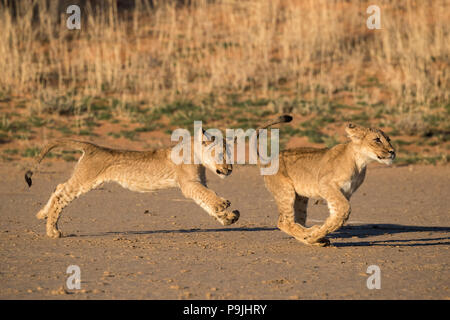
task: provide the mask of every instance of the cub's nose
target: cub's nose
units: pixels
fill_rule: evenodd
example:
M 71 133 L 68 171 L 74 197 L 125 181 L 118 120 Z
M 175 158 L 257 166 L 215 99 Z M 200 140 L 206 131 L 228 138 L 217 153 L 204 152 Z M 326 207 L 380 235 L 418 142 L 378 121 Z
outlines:
M 392 160 L 395 159 L 396 155 L 394 150 L 391 150 L 389 151 L 390 157 Z

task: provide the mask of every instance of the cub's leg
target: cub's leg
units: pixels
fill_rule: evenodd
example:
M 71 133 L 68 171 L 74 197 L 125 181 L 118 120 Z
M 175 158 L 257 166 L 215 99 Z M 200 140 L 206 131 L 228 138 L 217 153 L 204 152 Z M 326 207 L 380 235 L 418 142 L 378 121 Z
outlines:
M 311 242 L 308 238 L 308 228 L 304 227 L 306 219 L 306 210 L 308 199 L 297 195 L 289 179 L 286 178 L 279 175 L 274 176 L 265 176 L 265 183 L 267 188 L 273 195 L 278 207 L 279 215 L 278 223 L 277 225 L 279 229 L 295 238 L 301 242 L 307 244 L 311 244 L 321 246 L 325 246 L 329 242 L 325 239 L 318 241 Z
M 223 225 L 229 225 L 234 223 L 238 220 L 240 215 L 239 211 L 235 210 L 232 212 L 225 210 L 230 206 L 230 202 L 227 200 L 218 196 L 215 192 L 208 188 L 200 182 L 192 181 L 183 181 L 179 183 L 182 192 L 185 197 L 192 199 L 200 206 L 210 215 L 214 217 Z
M 60 215 L 61 211 L 73 200 L 82 194 L 87 192 L 95 187 L 97 184 L 90 182 L 79 183 L 76 178 L 73 177 L 65 183 L 58 185 L 55 191 L 50 198 L 50 199 L 45 208 L 38 213 L 43 215 L 46 214 L 47 218 L 46 231 L 48 237 L 57 238 L 61 237 L 61 233 L 58 229 L 57 225 Z M 47 208 L 47 211 L 42 211 Z
M 313 242 L 323 238 L 328 234 L 335 231 L 341 227 L 348 219 L 351 212 L 351 208 L 348 200 L 341 192 L 338 188 L 326 188 L 321 192 L 321 196 L 327 201 L 330 215 L 325 221 L 323 225 L 319 226 L 315 226 L 309 229 L 308 234 L 308 241 Z
M 46 219 L 48 215 L 49 208 L 51 207 L 52 203 L 54 203 L 56 195 L 60 193 L 64 186 L 64 184 L 59 184 L 56 188 L 54 192 L 52 194 L 46 205 L 36 214 L 37 219 Z

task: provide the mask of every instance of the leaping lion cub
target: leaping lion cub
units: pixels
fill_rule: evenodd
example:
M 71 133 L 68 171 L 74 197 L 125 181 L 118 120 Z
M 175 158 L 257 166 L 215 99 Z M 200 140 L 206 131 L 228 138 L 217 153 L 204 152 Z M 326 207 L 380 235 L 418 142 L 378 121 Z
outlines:
M 312 245 L 325 246 L 330 244 L 329 240 L 324 237 L 342 226 L 349 217 L 351 210 L 349 202 L 351 196 L 363 182 L 366 174 L 366 166 L 374 160 L 390 166 L 395 157 L 395 152 L 387 135 L 380 130 L 350 124 L 345 128 L 351 142 L 337 145 L 330 149 L 300 148 L 281 152 L 279 170 L 277 174 L 264 176 L 266 187 L 273 194 L 279 210 L 278 228 L 303 243 Z M 327 201 L 330 214 L 322 226 L 305 227 L 307 213 L 306 211 L 309 198 L 321 198 Z
M 67 139 L 57 140 L 46 145 L 37 157 L 35 168 L 26 172 L 25 179 L 30 187 L 32 183 L 31 177 L 39 164 L 50 150 L 59 147 L 81 150 L 83 153 L 78 162 L 71 177 L 64 183 L 58 185 L 45 206 L 35 215 L 39 219 L 47 219 L 46 232 L 49 237 L 56 238 L 61 237 L 61 233 L 58 229 L 57 224 L 61 211 L 74 199 L 106 182 L 113 181 L 133 191 L 146 192 L 175 187 L 179 187 L 185 197 L 192 199 L 210 215 L 217 219 L 223 225 L 229 225 L 237 221 L 240 215 L 239 211 L 235 210 L 231 212 L 226 210 L 230 205 L 229 201 L 220 197 L 212 190 L 206 187 L 205 167 L 222 178 L 229 176 L 232 172 L 232 165 L 226 163 L 224 156 L 222 163 L 217 163 L 214 152 L 201 152 L 203 148 L 208 149 L 214 142 L 210 136 L 206 138 L 212 141 L 204 141 L 203 136 L 207 134 L 203 131 L 199 138 L 202 148 L 194 148 L 193 137 L 191 137 L 191 160 L 196 154 L 201 164 L 175 164 L 171 158 L 171 148 L 148 151 L 138 151 L 116 150 L 95 145 L 91 143 Z M 284 117 L 280 117 L 265 127 L 287 121 Z M 223 139 L 223 155 L 229 150 L 226 139 Z

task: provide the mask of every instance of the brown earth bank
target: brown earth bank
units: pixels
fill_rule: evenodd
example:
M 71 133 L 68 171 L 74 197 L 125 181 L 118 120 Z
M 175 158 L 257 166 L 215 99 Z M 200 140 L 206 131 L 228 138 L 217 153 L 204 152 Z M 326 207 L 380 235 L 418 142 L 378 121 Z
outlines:
M 229 178 L 222 180 L 208 173 L 209 186 L 232 203 L 232 207 L 240 210 L 242 218 L 234 225 L 223 227 L 193 202 L 184 198 L 179 190 L 168 190 L 145 194 L 128 191 L 115 184 L 108 184 L 77 199 L 64 210 L 59 224 L 64 237 L 56 240 L 45 237 L 45 223 L 35 218 L 37 211 L 45 204 L 54 188 L 69 177 L 74 163 L 52 162 L 35 175 L 32 188 L 28 189 L 23 178 L 25 162 L 0 163 L 0 299 L 449 299 L 450 225 L 449 166 L 409 166 L 389 168 L 371 165 L 365 182 L 352 198 L 352 214 L 346 226 L 329 236 L 333 246 L 324 248 L 305 246 L 276 228 L 277 208 L 256 167 L 249 166 L 237 167 Z M 67 268 L 75 264 L 81 269 L 81 290 L 66 288 Z M 328 213 L 325 205 L 310 205 L 307 225 L 322 223 Z M 366 283 L 370 275 L 366 271 L 372 264 L 380 267 L 382 288 L 369 290 Z

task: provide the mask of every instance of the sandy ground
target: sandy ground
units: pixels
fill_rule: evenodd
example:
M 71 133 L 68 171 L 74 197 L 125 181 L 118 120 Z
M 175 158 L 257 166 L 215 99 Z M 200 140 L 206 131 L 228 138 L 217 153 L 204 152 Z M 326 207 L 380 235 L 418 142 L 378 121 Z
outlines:
M 35 176 L 33 187 L 28 190 L 23 179 L 23 163 L 0 165 L 0 299 L 309 299 L 449 299 L 450 271 L 450 167 L 417 166 L 389 168 L 370 166 L 366 181 L 352 199 L 352 214 L 347 225 L 330 236 L 333 246 L 325 248 L 304 246 L 276 228 L 277 213 L 274 201 L 264 187 L 262 178 L 255 167 L 240 167 L 225 181 L 208 174 L 210 187 L 231 201 L 233 207 L 241 211 L 241 219 L 233 226 L 223 227 L 194 203 L 184 198 L 179 190 L 168 190 L 147 194 L 133 193 L 113 184 L 108 184 L 77 199 L 63 213 L 59 225 L 65 236 L 56 240 L 45 237 L 45 224 L 33 216 L 45 203 L 57 184 L 68 178 L 74 163 L 54 163 Z M 66 290 L 67 267 L 75 264 L 81 269 L 81 289 Z M 381 271 L 381 289 L 368 290 L 366 283 L 369 276 L 366 272 L 369 265 L 378 265 Z M 321 223 L 327 215 L 326 205 L 310 206 L 308 225 Z

